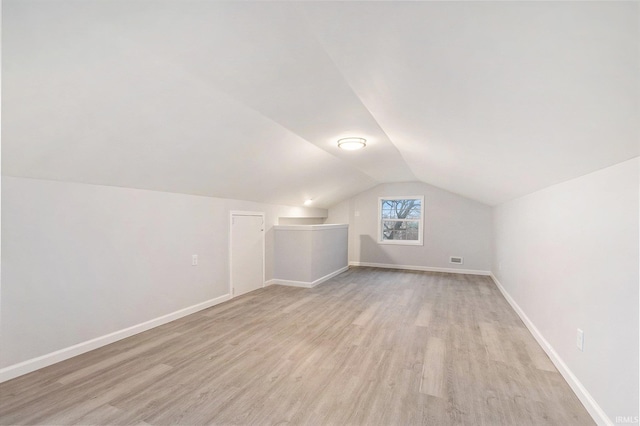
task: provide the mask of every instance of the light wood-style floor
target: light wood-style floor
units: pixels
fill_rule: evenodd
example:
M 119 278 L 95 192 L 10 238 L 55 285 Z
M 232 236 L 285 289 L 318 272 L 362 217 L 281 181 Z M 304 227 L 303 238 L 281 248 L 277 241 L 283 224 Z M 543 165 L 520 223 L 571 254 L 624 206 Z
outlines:
M 0 385 L 0 424 L 198 424 L 429 425 L 594 425 L 588 413 L 488 277 L 362 268 L 354 268 L 311 290 L 273 285 L 149 331 Z

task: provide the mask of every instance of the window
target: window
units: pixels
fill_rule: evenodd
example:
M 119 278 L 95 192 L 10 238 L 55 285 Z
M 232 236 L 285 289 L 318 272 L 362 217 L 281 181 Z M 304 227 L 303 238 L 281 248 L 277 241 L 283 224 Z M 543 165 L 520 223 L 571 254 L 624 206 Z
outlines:
M 406 196 L 404 197 L 383 197 L 379 198 L 378 233 L 378 243 L 383 244 L 423 245 L 423 212 L 424 196 Z

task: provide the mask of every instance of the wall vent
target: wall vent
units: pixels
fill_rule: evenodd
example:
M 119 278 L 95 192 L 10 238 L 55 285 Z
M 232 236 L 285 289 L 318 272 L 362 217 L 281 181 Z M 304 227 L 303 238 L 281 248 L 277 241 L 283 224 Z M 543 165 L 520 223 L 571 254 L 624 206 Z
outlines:
M 451 256 L 449 262 L 452 264 L 463 264 L 463 257 L 453 256 Z

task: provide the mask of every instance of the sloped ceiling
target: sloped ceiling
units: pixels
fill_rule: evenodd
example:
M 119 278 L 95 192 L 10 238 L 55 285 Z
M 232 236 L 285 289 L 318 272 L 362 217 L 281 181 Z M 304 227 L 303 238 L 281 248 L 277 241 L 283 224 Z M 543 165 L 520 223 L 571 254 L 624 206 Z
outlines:
M 577 3 L 327 2 L 87 1 L 4 1 L 2 15 L 2 173 L 7 175 L 129 187 L 296 205 L 311 197 L 316 207 L 326 207 L 382 182 L 423 181 L 488 204 L 496 204 L 640 155 L 640 12 L 638 3 Z M 349 153 L 336 148 L 337 138 L 357 135 L 369 140 L 366 149 Z

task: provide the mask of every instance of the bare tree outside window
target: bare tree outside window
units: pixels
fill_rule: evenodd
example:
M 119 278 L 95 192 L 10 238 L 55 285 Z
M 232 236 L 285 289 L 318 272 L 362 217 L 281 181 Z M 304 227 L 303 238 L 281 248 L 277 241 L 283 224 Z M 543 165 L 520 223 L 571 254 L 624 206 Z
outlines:
M 411 244 L 422 243 L 422 211 L 423 197 L 407 197 L 403 198 L 380 198 L 380 242 L 385 243 L 393 242 Z

